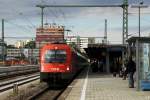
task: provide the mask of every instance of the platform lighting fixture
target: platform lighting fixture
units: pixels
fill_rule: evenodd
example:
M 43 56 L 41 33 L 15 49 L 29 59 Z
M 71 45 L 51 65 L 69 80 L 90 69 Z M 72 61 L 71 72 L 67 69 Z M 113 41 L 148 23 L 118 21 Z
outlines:
M 67 32 L 67 36 L 68 36 L 68 32 L 70 32 L 72 31 L 68 29 L 64 30 Z

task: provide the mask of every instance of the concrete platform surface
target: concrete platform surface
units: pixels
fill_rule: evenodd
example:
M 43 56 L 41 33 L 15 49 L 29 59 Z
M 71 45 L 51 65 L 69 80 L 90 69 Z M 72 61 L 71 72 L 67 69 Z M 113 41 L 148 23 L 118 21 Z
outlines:
M 128 80 L 122 80 L 122 78 L 116 77 L 112 77 L 112 75 L 108 75 L 99 73 L 100 72 L 94 73 L 93 74 L 90 70 L 89 73 L 87 70 L 87 74 L 84 75 L 84 78 L 78 78 L 76 83 L 73 87 L 71 91 L 68 95 L 66 99 L 67 100 L 150 100 L 150 91 L 137 91 L 136 88 L 128 88 Z

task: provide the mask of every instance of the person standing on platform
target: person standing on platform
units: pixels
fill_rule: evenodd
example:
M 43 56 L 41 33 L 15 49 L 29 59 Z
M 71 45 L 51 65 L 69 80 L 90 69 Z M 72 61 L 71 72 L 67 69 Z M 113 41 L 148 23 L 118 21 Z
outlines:
M 134 61 L 133 61 L 131 56 L 130 55 L 129 60 L 127 64 L 127 70 L 129 74 L 129 88 L 134 88 L 134 80 L 133 76 L 136 70 L 136 65 Z
M 96 60 L 93 60 L 91 64 L 92 73 L 93 72 L 97 72 L 98 71 L 98 67 L 97 62 Z
M 128 73 L 127 70 L 127 62 L 129 61 L 125 60 L 122 70 L 123 74 L 123 80 L 126 80 L 127 74 Z
M 114 64 L 113 73 L 113 77 L 116 77 L 117 73 L 117 63 L 114 59 Z

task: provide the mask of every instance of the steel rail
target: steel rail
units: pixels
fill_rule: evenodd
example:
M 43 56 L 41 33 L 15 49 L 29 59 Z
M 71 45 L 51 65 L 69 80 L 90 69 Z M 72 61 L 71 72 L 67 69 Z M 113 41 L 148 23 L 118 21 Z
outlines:
M 39 71 L 39 67 L 34 67 L 36 68 L 33 67 L 31 68 L 21 68 L 23 69 L 19 68 L 16 68 L 11 70 L 6 68 L 7 69 L 1 69 L 0 74 L 0 79 L 5 79 L 16 76 L 17 75 L 25 74 L 30 73 L 38 72 Z
M 49 86 L 48 85 L 38 91 L 34 93 L 32 94 L 34 95 L 32 95 L 25 100 L 37 100 L 35 99 L 39 100 L 37 99 L 40 98 L 40 100 L 42 99 L 43 100 L 47 98 L 48 99 L 53 100 L 57 100 L 61 94 L 65 91 L 66 88 L 61 89 L 56 91 L 55 89 L 51 89 L 53 90 L 49 89 Z M 51 97 L 46 97 L 48 96 L 43 94 L 51 94 L 49 96 Z
M 37 80 L 41 77 L 38 75 L 39 76 L 35 76 L 31 78 L 32 77 L 25 78 L 18 81 L 11 82 L 10 84 L 8 83 L 3 83 L 3 85 L 1 85 L 0 90 L 0 92 L 3 92 L 13 88 L 15 83 L 16 84 L 18 85 L 16 86 L 20 86 L 27 83 Z M 7 85 L 6 86 L 6 84 L 7 84 Z
M 32 78 L 40 75 L 38 74 L 40 73 L 28 76 L 23 76 L 19 78 L 9 80 L 0 82 L 0 87 L 4 86 L 15 83 L 16 82 L 17 82 L 27 79 Z
M 29 98 L 28 96 L 27 100 L 34 100 L 41 95 L 50 88 L 49 87 L 47 84 L 45 87 L 35 93 L 33 93 Z

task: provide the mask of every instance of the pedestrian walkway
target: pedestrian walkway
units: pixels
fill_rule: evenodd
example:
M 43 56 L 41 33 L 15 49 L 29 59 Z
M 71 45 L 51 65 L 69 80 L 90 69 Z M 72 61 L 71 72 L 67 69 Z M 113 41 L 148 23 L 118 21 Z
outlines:
M 122 78 L 116 77 L 112 77 L 112 75 L 109 75 L 97 73 L 92 73 L 90 70 L 89 73 L 82 78 L 78 78 L 76 83 L 73 87 L 71 91 L 68 95 L 66 99 L 67 100 L 150 100 L 150 92 L 148 91 L 136 91 L 136 88 L 128 88 L 128 80 L 122 80 Z

